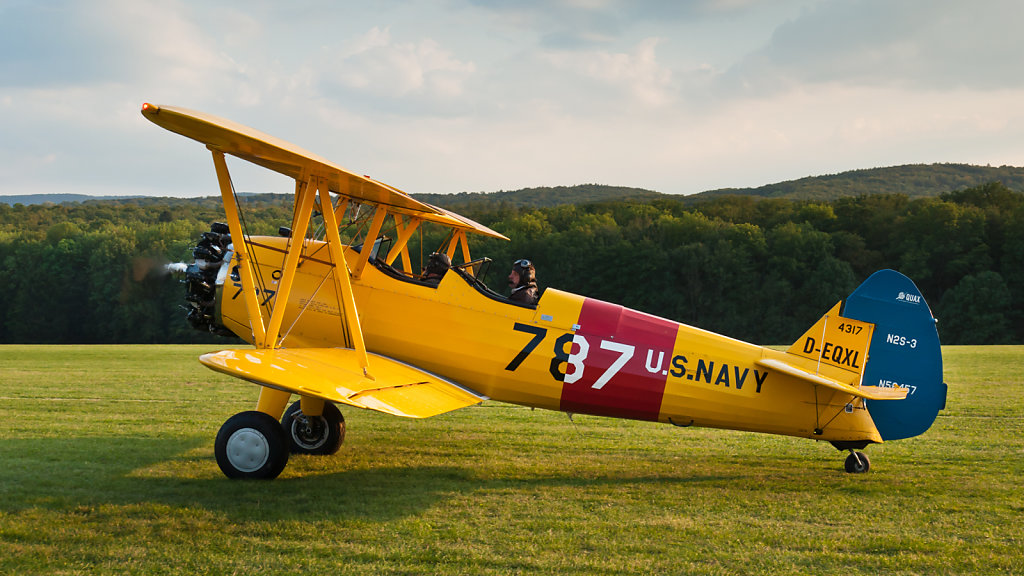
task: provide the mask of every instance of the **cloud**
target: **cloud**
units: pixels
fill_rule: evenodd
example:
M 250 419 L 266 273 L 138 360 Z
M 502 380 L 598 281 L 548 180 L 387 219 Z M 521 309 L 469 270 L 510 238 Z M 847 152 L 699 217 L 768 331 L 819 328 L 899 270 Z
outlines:
M 319 73 L 323 77 L 322 96 L 339 101 L 356 96 L 362 104 L 375 107 L 396 109 L 395 101 L 414 101 L 416 111 L 423 112 L 422 104 L 428 103 L 442 109 L 464 95 L 467 83 L 477 69 L 473 62 L 460 60 L 435 40 L 428 38 L 406 42 L 393 41 L 389 28 L 372 27 L 368 32 L 340 47 L 326 48 L 321 59 Z
M 723 85 L 730 89 L 741 88 L 748 93 L 785 89 L 803 83 L 822 84 L 835 82 L 860 86 L 902 86 L 934 90 L 969 87 L 987 89 L 1008 86 L 1024 86 L 1024 77 L 1019 74 L 1020 49 L 1018 23 L 1024 14 L 1024 6 L 1013 0 L 998 0 L 981 3 L 967 3 L 954 0 L 911 0 L 899 2 L 884 0 L 859 0 L 842 2 L 823 2 L 807 10 L 799 17 L 778 28 L 768 44 L 731 69 Z
M 469 0 L 473 6 L 490 15 L 492 26 L 513 28 L 526 38 L 537 38 L 542 48 L 552 50 L 578 50 L 612 45 L 625 39 L 635 40 L 638 34 L 642 37 L 651 35 L 644 30 L 655 28 L 669 34 L 691 34 L 696 26 L 717 26 L 724 22 L 740 23 L 750 19 L 757 19 L 762 25 L 813 0 L 703 0 L 523 0 L 515 2 L 505 2 L 497 0 Z M 735 43 L 738 39 L 731 38 L 729 42 Z
M 112 75 L 109 64 L 118 60 L 117 44 L 102 34 L 97 34 L 90 24 L 88 14 L 83 15 L 73 3 L 51 3 L 41 6 L 28 2 L 5 3 L 0 9 L 0 86 L 59 86 L 96 78 L 108 78 Z
M 658 107 L 670 103 L 673 97 L 672 74 L 671 70 L 659 64 L 656 55 L 656 48 L 659 42 L 659 38 L 647 38 L 640 42 L 630 53 L 602 51 L 551 52 L 545 57 L 556 69 L 564 73 L 576 75 L 596 81 L 605 87 L 629 96 L 633 101 L 644 106 Z M 607 101 L 613 99 L 598 98 Z
M 877 0 L 659 0 L 387 1 L 365 5 L 306 0 L 291 4 L 254 0 L 242 6 L 194 0 L 100 0 L 96 2 L 0 0 L 0 192 L 57 191 L 216 193 L 208 154 L 202 147 L 152 126 L 137 113 L 143 101 L 185 106 L 247 124 L 410 191 L 450 192 L 600 182 L 678 192 L 750 185 L 819 173 L 913 161 L 1021 162 L 1024 137 L 1024 77 L 1017 72 L 1021 42 L 1015 28 L 1023 10 L 1007 0 L 962 5 L 952 0 L 884 2 Z M 278 190 L 258 182 L 241 186 L 251 190 Z
M 157 11 L 153 5 L 125 0 L 107 0 L 99 3 L 51 2 L 40 5 L 29 2 L 8 4 L 0 13 L 0 84 L 7 86 L 43 88 L 135 82 L 141 79 L 159 79 L 200 90 L 209 74 L 231 72 L 232 64 L 188 17 L 191 11 L 185 6 L 174 2 L 163 3 Z

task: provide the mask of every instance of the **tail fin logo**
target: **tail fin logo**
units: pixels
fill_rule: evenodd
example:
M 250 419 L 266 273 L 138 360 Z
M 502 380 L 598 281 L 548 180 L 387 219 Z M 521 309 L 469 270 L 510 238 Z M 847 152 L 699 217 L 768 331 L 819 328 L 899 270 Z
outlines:
M 904 292 L 900 292 L 895 300 L 902 301 L 917 304 L 921 304 L 922 297 L 919 295 L 906 293 Z

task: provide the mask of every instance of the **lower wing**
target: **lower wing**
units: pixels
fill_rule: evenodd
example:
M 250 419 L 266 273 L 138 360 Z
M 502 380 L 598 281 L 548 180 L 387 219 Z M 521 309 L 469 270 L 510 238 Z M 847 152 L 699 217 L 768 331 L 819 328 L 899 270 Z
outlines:
M 416 367 L 382 356 L 368 353 L 370 377 L 364 375 L 355 350 L 335 348 L 302 348 L 298 349 L 226 350 L 201 356 L 199 361 L 213 370 L 261 385 L 344 404 L 410 418 L 425 418 L 479 403 L 488 398 Z

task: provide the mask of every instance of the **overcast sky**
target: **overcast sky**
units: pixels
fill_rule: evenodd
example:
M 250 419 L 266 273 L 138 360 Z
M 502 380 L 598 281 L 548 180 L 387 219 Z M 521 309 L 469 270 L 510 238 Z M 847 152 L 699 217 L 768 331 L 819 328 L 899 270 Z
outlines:
M 726 187 L 746 187 L 854 169 L 937 162 L 1024 166 L 1024 3 L 1017 0 L 630 0 L 460 0 L 348 2 L 314 0 L 222 2 L 206 0 L 0 0 L 0 195 L 40 193 L 201 196 L 218 194 L 212 160 L 203 146 L 150 124 L 139 112 L 143 102 L 181 106 L 228 118 L 294 143 L 336 163 L 413 193 L 511 190 L 526 187 L 601 183 L 685 194 Z M 237 168 L 240 190 L 291 192 L 287 181 Z

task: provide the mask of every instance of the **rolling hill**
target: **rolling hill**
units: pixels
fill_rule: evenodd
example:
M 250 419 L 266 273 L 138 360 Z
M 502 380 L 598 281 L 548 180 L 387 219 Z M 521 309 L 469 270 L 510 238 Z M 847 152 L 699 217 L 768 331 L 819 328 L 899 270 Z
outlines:
M 919 164 L 848 171 L 836 174 L 809 177 L 752 188 L 712 190 L 688 197 L 696 200 L 725 195 L 746 195 L 762 197 L 828 201 L 841 197 L 869 194 L 903 194 L 909 197 L 927 197 L 978 186 L 992 182 L 999 182 L 1013 190 L 1024 190 L 1024 168 L 1009 166 L 996 167 L 961 164 Z
M 1001 166 L 995 167 L 960 164 L 921 164 L 856 170 L 835 174 L 809 177 L 752 188 L 719 189 L 686 196 L 686 201 L 695 203 L 728 195 L 740 195 L 764 198 L 781 198 L 799 200 L 829 201 L 842 197 L 872 194 L 903 194 L 911 198 L 936 196 L 953 191 L 976 187 L 992 182 L 999 182 L 1013 190 L 1024 190 L 1024 167 Z M 585 184 L 586 185 L 535 188 L 487 193 L 482 192 L 451 194 L 413 194 L 417 199 L 451 209 L 479 207 L 481 203 L 488 203 L 490 208 L 499 207 L 503 204 L 516 207 L 530 206 L 540 207 L 633 199 L 643 201 L 666 195 L 645 189 Z
M 962 164 L 917 164 L 856 170 L 775 183 L 755 188 L 731 188 L 712 190 L 683 197 L 689 202 L 697 202 L 728 195 L 740 195 L 764 198 L 828 201 L 843 197 L 870 194 L 903 194 L 911 198 L 935 196 L 952 191 L 975 187 L 992 182 L 1000 182 L 1012 190 L 1024 191 L 1024 167 L 1003 166 L 997 167 Z M 463 192 L 451 194 L 412 194 L 416 199 L 454 210 L 480 208 L 494 209 L 551 206 L 625 200 L 648 201 L 667 195 L 646 189 L 595 184 L 584 184 L 573 186 L 541 187 L 492 192 Z M 15 204 L 63 203 L 102 200 L 126 201 L 131 197 L 101 197 L 72 194 L 38 194 L 34 195 L 0 196 L 0 203 Z

